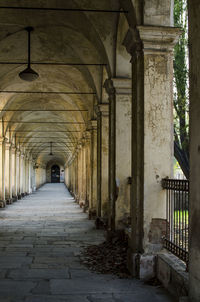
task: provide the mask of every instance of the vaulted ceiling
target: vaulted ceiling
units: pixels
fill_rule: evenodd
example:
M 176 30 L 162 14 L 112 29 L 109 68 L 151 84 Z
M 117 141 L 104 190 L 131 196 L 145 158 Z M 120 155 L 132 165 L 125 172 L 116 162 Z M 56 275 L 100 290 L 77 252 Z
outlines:
M 0 5 L 8 8 L 0 8 L 0 104 L 2 123 L 1 135 L 6 137 L 26 152 L 30 153 L 35 160 L 46 165 L 52 158 L 49 154 L 50 142 L 53 142 L 53 157 L 65 163 L 74 151 L 78 142 L 89 125 L 89 121 L 95 117 L 95 105 L 101 101 L 102 91 L 102 82 L 105 77 L 119 76 L 129 76 L 130 72 L 129 56 L 122 45 L 123 39 L 128 27 L 125 15 L 117 12 L 122 8 L 118 0 L 58 0 L 42 0 L 38 1 L 28 0 L 12 1 L 12 7 L 17 7 L 21 9 L 10 8 L 11 1 L 1 1 Z M 19 72 L 26 68 L 27 56 L 27 26 L 31 26 L 35 29 L 31 33 L 31 67 L 39 74 L 39 78 L 32 82 L 23 81 L 19 76 Z M 26 9 L 36 7 L 41 9 Z M 73 9 L 68 11 L 64 9 Z

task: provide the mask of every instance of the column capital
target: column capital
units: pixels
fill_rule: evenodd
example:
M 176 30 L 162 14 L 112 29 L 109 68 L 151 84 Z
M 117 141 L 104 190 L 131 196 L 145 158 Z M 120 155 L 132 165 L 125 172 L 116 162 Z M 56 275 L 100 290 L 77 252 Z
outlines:
M 5 137 L 0 137 L 0 144 L 5 143 L 6 143 L 8 139 Z
M 105 116 L 109 116 L 109 103 L 103 103 L 98 105 L 97 105 L 95 109 L 98 117 L 100 115 Z
M 90 130 L 97 130 L 97 120 L 91 120 L 90 123 L 91 123 L 91 127 Z
M 129 28 L 129 29 L 122 44 L 126 47 L 128 53 L 129 53 L 133 56 L 139 51 L 143 51 L 147 54 L 160 54 L 172 52 L 174 47 L 178 40 L 181 33 L 180 28 L 171 27 L 157 26 L 139 26 L 136 28 Z
M 116 94 L 121 95 L 130 95 L 132 92 L 132 80 L 129 78 L 112 78 L 113 86 L 115 89 Z
M 5 144 L 6 150 L 10 150 L 8 149 L 12 148 L 12 143 L 10 142 L 6 142 L 6 146 Z
M 89 130 L 86 130 L 84 133 L 84 138 L 86 142 L 89 142 L 91 139 L 91 134 Z

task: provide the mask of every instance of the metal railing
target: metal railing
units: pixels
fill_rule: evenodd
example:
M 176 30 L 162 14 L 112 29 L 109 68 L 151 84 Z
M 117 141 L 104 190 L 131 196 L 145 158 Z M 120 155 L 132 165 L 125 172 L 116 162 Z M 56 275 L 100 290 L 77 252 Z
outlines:
M 166 231 L 166 235 L 164 239 L 164 247 L 174 254 L 182 260 L 188 263 L 188 247 L 189 225 L 189 180 L 167 179 L 167 178 L 162 180 L 162 187 L 167 190 L 166 195 L 166 210 L 167 216 Z

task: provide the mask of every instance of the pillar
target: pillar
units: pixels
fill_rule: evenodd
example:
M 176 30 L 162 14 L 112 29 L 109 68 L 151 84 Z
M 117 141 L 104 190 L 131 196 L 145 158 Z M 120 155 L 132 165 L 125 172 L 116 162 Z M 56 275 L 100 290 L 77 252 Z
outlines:
M 159 226 L 166 221 L 166 206 L 165 191 L 162 190 L 161 183 L 162 178 L 172 176 L 173 156 L 173 91 L 172 87 L 173 83 L 173 49 L 179 34 L 179 30 L 171 27 L 142 26 L 138 26 L 136 30 L 130 28 L 123 43 L 132 57 L 132 91 L 133 95 L 132 106 L 132 170 L 131 205 L 132 233 L 131 246 L 133 254 L 133 274 L 143 278 L 152 277 L 153 273 L 154 253 L 160 250 L 162 246 L 162 228 Z M 150 269 L 146 264 L 152 261 L 152 265 Z
M 82 160 L 81 165 L 82 183 L 81 200 L 82 204 L 85 205 L 86 201 L 86 196 L 87 194 L 86 189 L 87 191 L 86 182 L 86 141 L 85 137 L 83 138 L 82 139 Z
M 10 197 L 10 189 L 12 186 L 12 146 L 11 144 L 7 142 L 5 148 L 5 193 L 6 203 L 9 204 L 12 202 L 12 194 Z
M 114 128 L 110 137 L 110 158 L 111 156 L 110 165 L 110 178 L 115 178 L 110 181 L 111 188 L 110 189 L 110 196 L 112 216 L 112 229 L 122 229 L 130 223 L 130 187 L 131 165 L 131 102 L 132 100 L 131 79 L 121 78 L 113 78 L 106 81 L 104 85 L 108 93 L 110 101 L 116 104 L 112 104 L 115 116 L 110 113 L 113 124 L 110 128 Z M 115 150 L 112 149 L 114 145 Z
M 108 174 L 109 176 L 108 167 L 108 153 L 109 145 L 108 147 L 109 137 L 109 105 L 106 103 L 102 104 L 98 104 L 97 120 L 98 130 L 97 137 L 98 135 L 97 142 L 97 154 L 98 160 L 97 158 L 98 163 L 97 168 L 97 183 L 98 181 L 97 188 L 98 192 L 97 193 L 97 216 L 100 217 L 108 219 L 109 208 L 108 185 L 109 181 Z
M 16 201 L 17 199 L 17 180 L 16 173 L 17 175 L 16 170 L 16 150 L 15 146 L 12 146 L 12 171 L 13 169 L 12 176 L 12 197 L 13 201 Z
M 82 145 L 83 144 L 79 143 L 77 153 L 78 151 L 77 157 L 78 155 L 78 172 L 77 170 L 78 174 L 78 195 L 77 202 L 80 204 L 82 202 L 81 197 L 82 199 L 82 152 L 83 154 L 82 149 Z
M 23 193 L 23 174 L 24 170 L 23 163 L 24 156 L 22 152 L 20 150 L 19 152 L 19 166 L 18 181 L 19 185 L 18 192 L 18 199 L 21 199 L 23 195 L 24 191 Z
M 20 191 L 20 173 L 19 162 L 20 152 L 16 147 L 15 154 L 15 190 L 17 198 L 18 199 L 19 197 L 19 199 L 21 198 Z
M 89 213 L 89 217 L 96 216 L 97 202 L 97 120 L 91 120 L 91 126 L 90 130 L 91 136 L 90 157 L 90 167 L 91 165 L 90 174 L 90 193 L 89 206 L 90 210 Z
M 14 168 L 13 165 L 13 148 L 12 144 L 10 144 L 9 151 L 9 199 L 11 203 L 13 200 L 12 192 L 13 182 L 12 183 L 13 179 Z
M 189 199 L 190 210 L 189 247 L 189 291 L 190 301 L 195 302 L 200 301 L 200 244 L 199 235 L 200 223 L 199 219 L 200 211 L 200 188 L 199 184 L 200 172 L 200 138 L 199 125 L 200 103 L 200 42 L 199 38 L 200 26 L 199 20 L 200 12 L 200 5 L 199 1 L 188 1 L 189 27 L 189 55 L 190 69 L 189 73 L 190 89 L 190 161 L 190 201 Z
M 89 131 L 85 131 L 85 168 L 86 186 L 86 206 L 85 210 L 90 208 L 91 192 L 90 182 L 91 176 L 91 163 L 90 159 L 91 145 L 91 136 Z
M 4 137 L 1 137 L 0 140 L 0 205 L 1 207 L 5 206 L 5 147 L 6 141 Z

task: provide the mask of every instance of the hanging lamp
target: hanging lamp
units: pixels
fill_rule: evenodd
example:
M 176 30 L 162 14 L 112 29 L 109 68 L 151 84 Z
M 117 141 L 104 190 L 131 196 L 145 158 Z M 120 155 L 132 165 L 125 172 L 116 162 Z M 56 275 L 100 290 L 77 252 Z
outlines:
M 50 151 L 49 155 L 53 156 L 51 155 L 53 155 L 52 150 L 52 142 L 50 142 Z
M 39 76 L 39 74 L 33 70 L 30 66 L 30 34 L 32 30 L 33 32 L 33 28 L 32 27 L 29 27 L 25 28 L 28 33 L 28 64 L 26 69 L 19 73 L 19 76 L 22 80 L 27 81 L 32 81 L 36 80 Z

